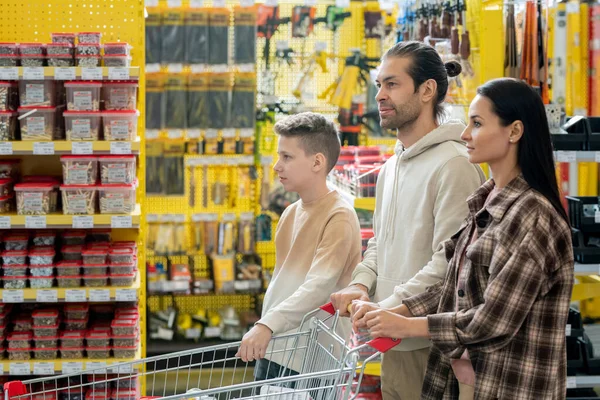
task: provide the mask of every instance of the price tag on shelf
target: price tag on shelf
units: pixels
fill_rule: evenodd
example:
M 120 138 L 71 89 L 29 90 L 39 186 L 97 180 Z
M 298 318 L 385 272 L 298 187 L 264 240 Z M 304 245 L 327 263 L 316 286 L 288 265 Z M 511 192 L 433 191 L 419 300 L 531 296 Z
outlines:
M 111 142 L 110 147 L 110 154 L 131 154 L 132 150 L 131 149 L 131 143 L 129 142 Z
M 226 1 L 224 0 L 213 0 L 213 7 L 216 8 L 222 8 L 226 7 Z
M 206 327 L 204 330 L 204 335 L 206 338 L 210 338 L 219 337 L 221 334 L 221 328 L 219 327 Z
M 183 138 L 183 130 L 179 129 L 171 129 L 167 131 L 168 137 L 170 139 L 179 139 Z
M 23 303 L 24 301 L 24 291 L 22 290 L 4 290 L 2 294 L 2 299 L 3 303 Z
M 0 216 L 0 229 L 10 229 L 11 227 L 11 218 L 6 216 L 2 216 L 1 218 Z
M 248 281 L 236 281 L 235 280 L 234 285 L 235 290 L 242 291 L 246 291 L 250 289 L 250 282 Z
M 279 0 L 265 0 L 265 5 L 267 6 L 274 7 L 278 6 L 279 2 Z
M 255 2 L 254 0 L 240 0 L 240 3 L 241 7 L 250 7 L 254 6 Z
M 55 372 L 54 367 L 54 363 L 52 362 L 34 362 L 33 370 L 33 374 L 36 375 L 53 375 Z
M 65 374 L 72 374 L 79 373 L 84 370 L 83 369 L 83 362 L 63 361 L 62 364 L 62 373 Z
M 132 226 L 132 217 L 130 216 L 112 216 L 111 221 L 111 227 L 114 228 L 131 228 Z
M 115 294 L 116 301 L 128 302 L 132 302 L 137 300 L 137 293 L 135 289 L 116 289 L 116 296 Z
M 154 63 L 150 64 L 146 64 L 145 68 L 145 72 L 148 73 L 156 73 L 160 72 L 161 67 L 160 64 Z
M 10 142 L 0 142 L 0 155 L 12 155 L 13 153 L 13 144 Z
M 11 362 L 9 365 L 9 374 L 15 376 L 24 375 L 28 375 L 31 373 L 30 364 L 27 362 Z
M 72 145 L 72 154 L 80 155 L 93 154 L 93 143 L 91 142 L 84 141 L 80 142 L 73 142 Z
M 183 70 L 183 64 L 178 63 L 174 63 L 172 64 L 168 64 L 167 67 L 168 72 L 173 73 L 181 73 Z
M 168 0 L 167 3 L 168 7 L 171 8 L 177 8 L 181 7 L 182 3 L 182 1 L 180 0 Z
M 47 290 L 39 289 L 36 293 L 36 301 L 39 302 L 55 303 L 58 301 L 58 297 L 57 290 Z
M 54 142 L 34 142 L 33 145 L 33 154 L 36 155 L 54 155 L 55 153 L 55 149 Z
M 568 377 L 567 378 L 567 389 L 572 389 L 577 387 L 577 381 L 575 376 L 570 376 Z
M 47 216 L 26 216 L 25 221 L 25 227 L 28 229 L 45 229 L 47 224 L 46 217 Z
M 129 68 L 125 67 L 108 67 L 108 79 L 111 80 L 126 80 L 130 79 Z
M 124 364 L 126 365 L 121 365 L 110 367 L 108 367 L 108 373 L 118 374 L 121 373 L 132 373 L 133 371 L 133 365 L 131 364 Z
M 351 7 L 350 6 L 350 0 L 336 0 L 335 3 L 336 7 L 345 8 Z
M 26 80 L 44 80 L 44 68 L 42 67 L 23 67 L 23 79 Z
M 312 6 L 316 6 L 317 2 L 316 0 L 305 0 L 305 6 L 312 7 Z
M 146 130 L 145 132 L 145 136 L 146 140 L 155 140 L 159 138 L 160 132 L 159 130 Z
M 188 129 L 186 133 L 187 133 L 187 137 L 190 139 L 196 139 L 200 138 L 201 134 L 201 131 L 198 129 Z
M 94 227 L 94 217 L 92 216 L 73 216 L 72 225 L 73 228 L 78 229 L 89 229 Z
M 572 162 L 576 162 L 577 158 L 576 153 L 575 151 L 558 151 L 557 154 L 557 161 L 560 162 L 564 162 L 568 163 Z
M 84 302 L 87 300 L 86 291 L 85 289 L 66 289 L 65 292 L 65 301 L 68 302 Z
M 145 6 L 148 7 L 158 7 L 159 5 L 159 0 L 145 0 Z
M 103 78 L 103 71 L 101 67 L 82 67 L 81 70 L 81 74 L 82 80 L 102 80 Z
M 96 370 L 93 372 L 97 373 L 99 372 L 98 369 L 102 369 L 106 368 L 107 364 L 105 361 L 98 361 L 94 362 L 86 362 L 86 370 Z
M 89 300 L 92 302 L 106 302 L 110 301 L 110 290 L 108 289 L 89 289 Z
M 190 8 L 202 8 L 204 5 L 204 0 L 190 0 Z
M 54 76 L 55 80 L 75 80 L 76 78 L 76 71 L 75 67 L 55 67 L 54 72 Z
M 19 78 L 19 72 L 18 67 L 1 67 L 0 70 L 0 80 L 18 80 Z

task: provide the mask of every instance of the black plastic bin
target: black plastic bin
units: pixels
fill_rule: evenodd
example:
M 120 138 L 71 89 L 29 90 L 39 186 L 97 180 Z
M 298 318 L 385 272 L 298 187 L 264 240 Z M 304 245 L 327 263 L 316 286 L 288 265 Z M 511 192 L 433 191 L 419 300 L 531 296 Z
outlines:
M 562 128 L 567 131 L 567 134 L 551 134 L 552 142 L 555 150 L 560 151 L 572 151 L 587 150 L 589 131 L 589 127 L 586 117 L 576 116 L 574 117 L 568 117 L 566 122 Z
M 595 218 L 595 210 L 600 210 L 600 198 L 597 196 L 586 196 L 582 197 L 566 196 L 568 203 L 568 213 L 570 221 L 572 227 L 580 230 L 583 234 L 594 233 L 600 233 L 600 223 L 596 223 Z
M 572 228 L 572 241 L 574 257 L 575 261 L 582 264 L 595 264 L 600 263 L 600 247 L 592 246 L 586 246 L 585 236 L 579 229 Z
M 589 130 L 588 145 L 589 150 L 600 150 L 600 117 L 587 117 Z

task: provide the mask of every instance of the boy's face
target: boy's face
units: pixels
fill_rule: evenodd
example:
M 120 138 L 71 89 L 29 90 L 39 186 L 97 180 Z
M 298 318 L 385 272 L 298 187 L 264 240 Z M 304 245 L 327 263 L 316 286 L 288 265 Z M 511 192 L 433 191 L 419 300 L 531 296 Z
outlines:
M 292 137 L 279 136 L 278 145 L 278 159 L 273 168 L 285 190 L 291 192 L 302 193 L 306 188 L 310 188 L 315 178 L 315 155 L 307 155 L 298 138 Z

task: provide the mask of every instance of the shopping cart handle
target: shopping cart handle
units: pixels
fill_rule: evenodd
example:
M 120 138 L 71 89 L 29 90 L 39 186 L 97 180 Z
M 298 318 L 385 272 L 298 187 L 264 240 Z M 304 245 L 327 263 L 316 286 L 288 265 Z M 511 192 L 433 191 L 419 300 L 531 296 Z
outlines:
M 334 315 L 336 310 L 335 309 L 332 303 L 331 302 L 318 307 L 322 310 L 332 315 Z
M 395 347 L 401 343 L 401 339 L 385 338 L 377 338 L 368 342 L 366 344 L 382 353 L 386 353 L 389 350 Z

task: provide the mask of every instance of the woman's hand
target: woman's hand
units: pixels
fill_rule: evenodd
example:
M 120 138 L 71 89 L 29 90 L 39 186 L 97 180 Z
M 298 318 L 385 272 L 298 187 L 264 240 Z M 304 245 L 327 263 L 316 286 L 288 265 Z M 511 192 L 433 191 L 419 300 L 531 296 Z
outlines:
M 378 310 L 380 309 L 379 304 L 365 301 L 353 301 L 351 305 L 352 308 L 351 313 L 352 318 L 353 330 L 356 332 L 363 328 L 367 328 L 366 321 L 364 317 L 368 312 Z
M 365 314 L 364 319 L 371 335 L 373 338 L 388 337 L 388 338 L 401 339 L 413 337 L 429 337 L 427 318 L 409 318 L 392 312 L 387 310 L 379 309 L 378 310 L 370 311 Z

